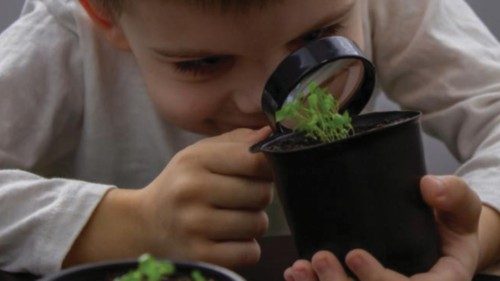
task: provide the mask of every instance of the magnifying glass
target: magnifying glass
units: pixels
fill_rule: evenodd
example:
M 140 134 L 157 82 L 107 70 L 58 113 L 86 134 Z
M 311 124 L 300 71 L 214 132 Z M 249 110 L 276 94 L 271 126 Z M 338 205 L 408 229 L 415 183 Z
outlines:
M 285 133 L 294 130 L 294 124 L 292 120 L 283 120 L 277 123 L 275 115 L 284 105 L 298 99 L 303 101 L 308 94 L 309 85 L 313 83 L 326 90 L 336 98 L 340 105 L 339 109 L 340 113 L 346 110 L 352 115 L 357 115 L 369 101 L 375 84 L 375 70 L 373 65 L 363 54 L 354 42 L 344 37 L 334 36 L 314 41 L 293 53 L 284 59 L 276 69 L 266 84 L 262 99 L 262 108 L 266 115 L 272 128 L 275 133 Z

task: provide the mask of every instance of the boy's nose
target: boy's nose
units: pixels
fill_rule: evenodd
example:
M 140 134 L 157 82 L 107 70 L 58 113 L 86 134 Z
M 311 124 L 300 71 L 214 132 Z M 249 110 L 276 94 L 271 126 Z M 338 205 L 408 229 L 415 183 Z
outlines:
M 234 89 L 239 89 L 234 92 L 233 97 L 235 103 L 241 112 L 248 113 L 254 113 L 261 112 L 261 98 L 267 81 L 280 62 L 289 54 L 289 50 L 281 50 L 271 55 L 261 58 L 261 60 L 253 62 L 245 67 L 246 71 L 240 71 L 238 76 L 236 79 L 239 85 Z
M 238 81 L 234 91 L 232 95 L 233 102 L 242 113 L 250 114 L 254 113 L 261 112 L 261 99 L 264 88 L 268 78 L 267 72 L 263 73 L 250 73 L 242 74 Z
M 247 87 L 244 89 L 238 91 L 238 90 L 233 93 L 233 98 L 234 102 L 239 110 L 243 113 L 248 114 L 256 113 L 261 111 L 261 97 L 263 89 L 263 85 L 262 87 Z

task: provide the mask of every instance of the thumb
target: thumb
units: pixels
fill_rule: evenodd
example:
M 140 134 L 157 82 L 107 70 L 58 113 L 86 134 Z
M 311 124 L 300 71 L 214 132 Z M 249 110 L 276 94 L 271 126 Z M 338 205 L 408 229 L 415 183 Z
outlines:
M 476 193 L 470 189 L 466 183 L 461 179 L 455 176 L 424 176 L 421 181 L 421 191 L 424 199 L 429 205 L 435 209 L 435 213 L 438 223 L 442 224 L 454 232 L 461 234 L 472 233 L 477 231 L 480 212 L 481 212 L 481 203 Z

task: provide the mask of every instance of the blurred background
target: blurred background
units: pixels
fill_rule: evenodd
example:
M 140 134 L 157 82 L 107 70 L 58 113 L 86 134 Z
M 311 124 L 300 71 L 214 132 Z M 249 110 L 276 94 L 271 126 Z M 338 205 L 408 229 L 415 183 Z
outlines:
M 438 174 L 446 174 L 453 173 L 458 165 L 458 163 L 448 151 L 445 146 L 438 141 L 428 136 L 424 136 L 424 143 L 426 154 L 426 160 L 429 173 Z M 482 19 L 496 37 L 500 39 L 500 18 L 498 15 L 498 11 L 500 11 L 500 1 L 490 0 L 466 0 Z M 24 1 L 22 0 L 0 0 L 0 32 L 6 28 L 16 19 L 20 12 Z M 396 109 L 398 106 L 388 100 L 382 95 L 377 101 L 377 110 L 387 110 Z

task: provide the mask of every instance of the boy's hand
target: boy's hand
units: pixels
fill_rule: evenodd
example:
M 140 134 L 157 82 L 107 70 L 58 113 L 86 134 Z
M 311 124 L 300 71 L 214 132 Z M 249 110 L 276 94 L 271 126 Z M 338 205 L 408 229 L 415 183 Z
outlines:
M 249 146 L 265 138 L 270 132 L 269 128 L 264 128 L 258 131 L 247 129 L 241 129 L 215 137 L 203 140 L 179 152 L 170 162 L 162 173 L 149 185 L 143 191 L 143 210 L 146 210 L 147 223 L 146 236 L 151 243 L 149 248 L 156 249 L 152 254 L 179 259 L 200 260 L 230 267 L 256 263 L 260 257 L 260 248 L 255 238 L 262 236 L 267 231 L 268 221 L 265 209 L 272 199 L 272 171 L 263 155 L 249 153 Z
M 421 182 L 421 190 L 424 200 L 435 209 L 436 219 L 441 238 L 443 255 L 429 272 L 417 274 L 409 278 L 389 269 L 384 268 L 375 258 L 365 251 L 357 249 L 350 252 L 346 257 L 346 263 L 360 281 L 401 281 L 405 280 L 424 281 L 468 281 L 472 279 L 478 263 L 479 257 L 478 224 L 481 206 L 478 196 L 459 178 L 452 176 L 441 177 L 425 176 Z M 320 251 L 314 255 L 311 262 L 300 260 L 296 262 L 284 272 L 284 276 L 287 281 L 345 281 L 349 280 L 340 263 L 330 252 Z

